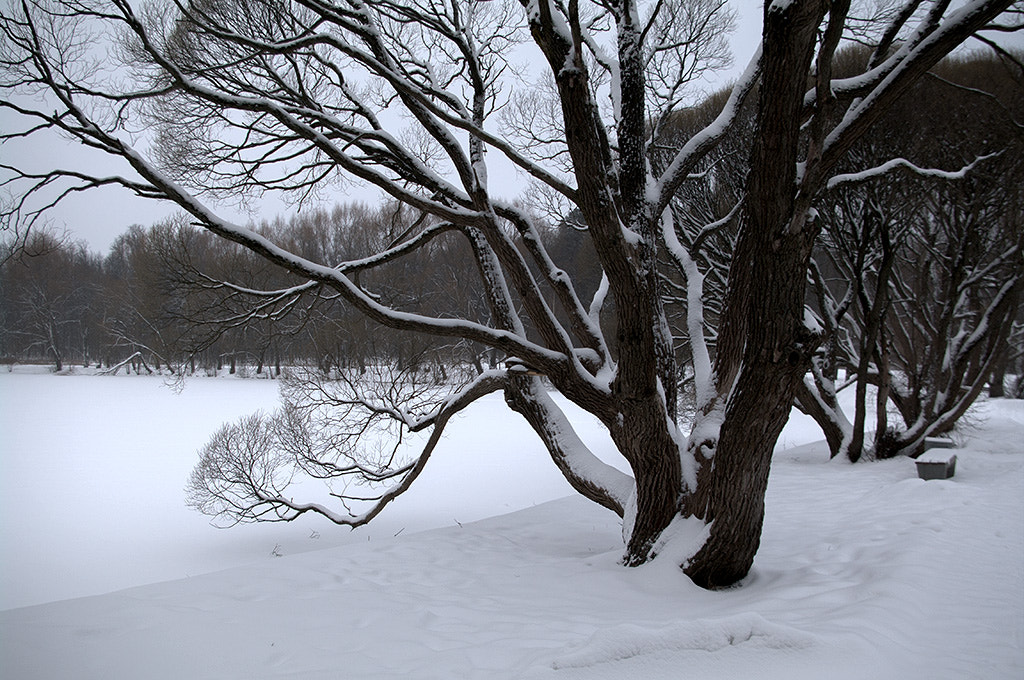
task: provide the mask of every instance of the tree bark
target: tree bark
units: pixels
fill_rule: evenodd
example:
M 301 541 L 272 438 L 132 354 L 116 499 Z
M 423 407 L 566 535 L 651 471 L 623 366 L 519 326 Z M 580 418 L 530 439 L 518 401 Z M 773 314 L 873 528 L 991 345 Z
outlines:
M 1010 354 L 1009 347 L 1005 347 L 1000 353 L 993 368 L 989 381 L 989 398 L 1002 398 L 1006 396 L 1005 385 L 1005 380 L 1008 367 Z
M 806 81 L 824 8 L 819 1 L 766 6 L 763 42 L 763 74 L 745 203 L 723 311 L 716 368 L 720 398 L 727 399 L 716 450 L 709 464 L 702 465 L 692 509 L 711 524 L 709 539 L 683 569 L 697 585 L 707 588 L 729 587 L 747 575 L 759 545 L 764 513 L 764 500 L 772 452 L 788 416 L 797 389 L 818 341 L 806 327 L 803 320 L 806 273 L 817 228 L 797 203 L 795 191 L 801 117 Z
M 653 395 L 648 399 L 625 403 L 620 419 L 629 426 L 612 429 L 612 437 L 617 447 L 630 462 L 636 486 L 635 511 L 627 542 L 624 563 L 630 566 L 639 565 L 653 557 L 652 548 L 664 529 L 681 513 L 682 469 L 679 443 L 673 438 L 668 425 L 664 402 Z
M 830 458 L 834 458 L 841 453 L 846 434 L 836 418 L 840 408 L 836 402 L 834 393 L 828 393 L 818 385 L 813 389 L 802 381 L 797 385 L 796 398 L 796 403 L 799 409 L 814 419 L 824 434 L 830 453 Z

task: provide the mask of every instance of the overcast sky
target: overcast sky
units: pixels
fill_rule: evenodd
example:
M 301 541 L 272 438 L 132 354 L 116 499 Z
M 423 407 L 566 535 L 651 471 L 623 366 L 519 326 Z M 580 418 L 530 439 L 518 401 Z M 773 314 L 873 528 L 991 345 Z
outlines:
M 123 189 L 103 188 L 70 197 L 50 213 L 50 222 L 55 229 L 67 231 L 73 239 L 86 241 L 92 250 L 105 253 L 114 239 L 132 224 L 150 225 L 176 211 L 170 204 L 137 198 Z M 36 141 L 31 145 L 5 144 L 1 153 L 8 160 L 16 158 L 28 161 L 40 169 L 57 161 L 62 165 L 70 157 L 76 159 L 76 165 L 91 164 L 110 174 L 125 172 L 123 168 L 96 154 L 91 155 L 76 146 L 56 138 L 44 143 Z M 731 0 L 739 15 L 739 26 L 732 39 L 734 62 L 732 69 L 719 75 L 719 84 L 737 77 L 749 60 L 759 39 L 761 26 L 762 0 Z M 276 201 L 248 206 L 248 210 L 226 210 L 228 215 L 243 223 L 273 216 L 289 210 L 288 206 Z M 375 201 L 378 193 L 357 188 L 346 193 L 338 193 L 329 199 L 330 204 L 352 200 Z M 497 184 L 492 169 L 492 186 Z M 0 127 L 4 126 L 5 120 L 0 117 Z

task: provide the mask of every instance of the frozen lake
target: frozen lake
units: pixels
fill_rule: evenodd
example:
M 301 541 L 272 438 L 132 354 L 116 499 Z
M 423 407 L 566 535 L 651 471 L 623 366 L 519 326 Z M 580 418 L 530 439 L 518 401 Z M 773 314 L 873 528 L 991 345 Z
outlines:
M 180 578 L 273 558 L 272 554 L 290 554 L 471 521 L 538 504 L 573 493 L 548 459 L 535 436 L 521 419 L 511 414 L 498 394 L 473 406 L 469 414 L 450 423 L 445 438 L 413 489 L 386 509 L 373 523 L 354 532 L 309 515 L 291 523 L 243 525 L 221 530 L 210 525 L 210 519 L 184 506 L 184 488 L 198 451 L 221 424 L 258 410 L 269 411 L 277 407 L 277 383 L 271 379 L 193 378 L 179 391 L 157 376 L 58 375 L 20 368 L 0 373 L 0 499 L 2 560 L 0 564 L 0 609 L 102 593 L 126 587 Z M 591 421 L 589 439 L 600 439 L 600 426 Z M 494 424 L 502 422 L 501 435 L 496 437 Z

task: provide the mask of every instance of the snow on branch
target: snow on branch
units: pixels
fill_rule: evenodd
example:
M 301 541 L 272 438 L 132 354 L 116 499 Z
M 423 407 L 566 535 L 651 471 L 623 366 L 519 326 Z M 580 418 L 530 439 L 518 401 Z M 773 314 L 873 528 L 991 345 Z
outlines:
M 685 278 L 685 285 L 687 297 L 686 318 L 692 353 L 697 406 L 698 410 L 702 410 L 709 405 L 714 395 L 714 380 L 711 356 L 705 336 L 704 307 L 704 278 L 690 254 L 678 239 L 671 209 L 663 211 L 661 236 L 668 252 Z
M 108 368 L 100 372 L 101 375 L 115 375 L 121 368 L 134 362 L 138 362 L 146 369 L 147 373 L 152 374 L 154 369 L 150 368 L 141 351 L 136 351 L 127 358 Z
M 827 188 L 831 190 L 845 184 L 865 182 L 896 171 L 902 170 L 921 177 L 954 181 L 964 178 L 978 163 L 998 155 L 997 153 L 980 156 L 958 170 L 949 171 L 933 168 L 923 168 L 903 158 L 892 159 L 881 165 L 855 173 L 846 173 L 833 176 L 827 183 Z
M 803 178 L 804 192 L 811 193 L 823 184 L 832 167 L 849 151 L 852 145 L 904 91 L 907 85 L 923 75 L 932 66 L 1005 10 L 1008 0 L 970 0 L 954 10 L 943 20 L 942 15 L 949 7 L 949 3 L 937 3 L 902 45 L 886 61 L 891 67 L 879 68 L 885 75 L 881 80 L 871 85 L 861 98 L 855 100 L 845 114 L 842 121 L 831 130 L 824 140 L 820 161 L 809 166 Z
M 318 49 L 344 56 L 387 83 L 426 133 L 449 151 L 449 161 L 464 175 L 472 174 L 454 129 L 444 131 L 445 124 L 455 125 L 493 146 L 497 140 L 480 136 L 484 123 L 476 112 L 469 118 L 437 100 L 444 94 L 412 72 L 412 62 L 397 60 L 369 20 L 369 7 L 351 17 L 322 6 L 326 21 L 345 30 L 317 33 L 289 24 L 264 35 L 257 30 L 251 35 L 235 25 L 238 17 L 180 7 L 193 29 L 224 54 L 192 53 L 172 39 L 180 27 L 150 22 L 119 0 L 102 19 L 121 31 L 144 72 L 138 77 L 161 86 L 159 90 L 131 91 L 111 79 L 112 92 L 100 91 L 60 70 L 60 53 L 31 38 L 47 24 L 26 6 L 17 18 L 4 17 L 4 27 L 21 41 L 12 47 L 24 73 L 17 84 L 49 92 L 59 109 L 51 115 L 42 106 L 16 113 L 30 119 L 31 131 L 61 130 L 84 144 L 128 163 L 140 179 L 103 178 L 57 170 L 38 176 L 16 171 L 13 182 L 32 185 L 22 191 L 23 202 L 58 181 L 78 180 L 68 192 L 114 182 L 142 196 L 174 202 L 208 230 L 309 281 L 327 285 L 371 319 L 390 327 L 473 340 L 529 359 L 535 364 L 571 361 L 567 346 L 556 353 L 530 342 L 521 331 L 499 330 L 482 323 L 398 311 L 363 291 L 351 275 L 409 253 L 452 227 L 468 228 L 489 220 L 492 233 L 494 208 L 482 187 L 472 194 L 458 188 L 407 145 L 385 131 L 360 98 L 353 98 L 342 74 L 331 69 Z M 94 114 L 98 102 L 134 103 L 139 99 L 167 100 L 169 116 L 179 104 L 188 110 L 187 120 L 211 126 L 207 132 L 240 132 L 242 149 L 253 152 L 254 159 L 230 151 L 231 142 L 213 143 L 216 148 L 195 167 L 229 164 L 213 173 L 231 173 L 226 189 L 278 189 L 296 179 L 287 173 L 269 183 L 254 171 L 308 155 L 312 176 L 298 184 L 303 191 L 320 181 L 321 165 L 373 184 L 401 202 L 442 221 L 404 242 L 356 262 L 326 264 L 314 262 L 282 248 L 254 231 L 225 219 L 203 200 L 195 184 L 211 184 L 199 175 L 175 172 L 174 166 L 119 134 L 118 124 Z M 341 100 L 329 106 L 315 100 L 316 88 L 300 91 L 266 64 L 250 74 L 228 55 L 302 56 L 311 60 L 310 83 L 331 83 Z M 518 292 L 537 304 L 530 311 L 535 320 L 548 317 L 525 273 L 516 280 Z M 564 192 L 573 192 L 534 168 L 531 174 Z M 519 266 L 515 252 L 504 243 L 497 244 L 510 253 L 501 264 Z M 15 204 L 14 210 L 0 218 L 16 219 L 26 206 Z M 346 30 L 362 40 L 365 50 L 343 37 Z M 69 28 L 71 42 L 77 45 L 86 39 Z M 29 134 L 22 129 L 0 139 Z M 188 132 L 172 125 L 170 132 Z
M 505 390 L 506 403 L 514 410 L 523 416 L 541 439 L 555 464 L 572 487 L 587 498 L 623 516 L 636 484 L 631 476 L 600 460 L 582 440 L 569 420 L 550 396 L 539 378 L 521 372 L 516 375 L 511 375 Z
M 686 180 L 698 162 L 703 158 L 725 138 L 737 121 L 744 102 L 749 94 L 754 91 L 761 75 L 761 50 L 760 46 L 732 91 L 723 109 L 712 123 L 691 138 L 677 154 L 659 179 L 649 186 L 647 200 L 653 207 L 652 213 L 660 215 L 668 204 L 681 184 Z

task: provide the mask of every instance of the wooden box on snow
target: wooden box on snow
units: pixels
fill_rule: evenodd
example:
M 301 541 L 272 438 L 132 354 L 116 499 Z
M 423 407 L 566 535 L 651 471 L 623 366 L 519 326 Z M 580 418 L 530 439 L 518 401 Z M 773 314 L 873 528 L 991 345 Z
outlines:
M 955 473 L 956 455 L 947 450 L 938 449 L 927 451 L 916 459 L 917 472 L 920 478 L 925 480 L 938 479 L 947 479 L 953 477 Z

